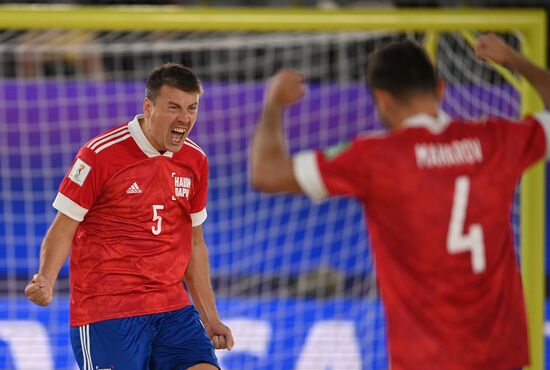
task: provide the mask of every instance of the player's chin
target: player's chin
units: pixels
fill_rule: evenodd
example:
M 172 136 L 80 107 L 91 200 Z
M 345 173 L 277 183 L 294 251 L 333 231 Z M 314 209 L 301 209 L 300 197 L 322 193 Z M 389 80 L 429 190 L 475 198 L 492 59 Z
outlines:
M 170 141 L 165 145 L 166 149 L 167 150 L 171 152 L 177 152 L 182 149 L 183 146 L 185 141 L 183 138 L 180 142 L 174 142 Z

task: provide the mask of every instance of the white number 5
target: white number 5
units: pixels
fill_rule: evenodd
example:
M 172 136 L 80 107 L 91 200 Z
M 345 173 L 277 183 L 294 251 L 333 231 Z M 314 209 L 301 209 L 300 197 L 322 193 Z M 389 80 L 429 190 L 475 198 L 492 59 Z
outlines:
M 466 214 L 467 209 L 470 184 L 470 180 L 468 176 L 461 176 L 456 179 L 455 184 L 453 203 L 447 238 L 447 249 L 449 253 L 453 254 L 470 251 L 471 257 L 472 269 L 474 273 L 481 273 L 485 271 L 486 265 L 484 238 L 483 230 L 480 224 L 471 224 L 467 233 L 463 233 Z
M 156 226 L 152 226 L 151 230 L 154 235 L 158 235 L 161 233 L 162 225 L 161 227 L 162 217 L 156 212 L 159 210 L 164 210 L 164 205 L 153 205 L 153 218 L 152 220 L 157 222 Z

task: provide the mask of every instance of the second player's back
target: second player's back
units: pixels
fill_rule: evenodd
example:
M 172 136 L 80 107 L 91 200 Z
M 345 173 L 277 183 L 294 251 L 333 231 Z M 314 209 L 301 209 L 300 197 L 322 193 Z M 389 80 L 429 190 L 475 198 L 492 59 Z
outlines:
M 510 218 L 515 187 L 521 173 L 528 165 L 542 156 L 545 148 L 543 131 L 533 119 L 519 124 L 496 119 L 485 122 L 441 121 L 423 121 L 419 119 L 390 134 L 359 140 L 357 151 L 363 157 L 357 161 L 368 173 L 364 200 L 382 293 L 389 316 L 396 322 L 417 323 L 412 327 L 398 324 L 392 327 L 394 341 L 398 342 L 414 333 L 419 341 L 428 342 L 436 338 L 446 349 L 420 354 L 418 358 L 430 358 L 434 366 L 443 366 L 438 356 L 466 356 L 465 363 L 475 364 L 491 356 L 472 356 L 469 362 L 467 353 L 479 352 L 479 347 L 468 348 L 463 339 L 485 333 L 487 341 L 485 349 L 490 352 L 491 340 L 500 337 L 508 345 L 522 337 L 523 327 L 516 317 L 522 317 L 521 290 L 513 247 L 513 237 Z M 406 343 L 393 344 L 406 347 Z
M 407 233 L 407 244 L 422 244 L 426 242 L 442 244 L 452 241 L 454 235 L 449 235 L 451 225 L 461 222 L 460 234 L 467 233 L 469 225 L 478 224 L 482 227 L 485 237 L 504 234 L 509 228 L 509 219 L 516 183 L 526 166 L 539 158 L 544 149 L 544 138 L 537 143 L 530 141 L 531 133 L 527 124 L 510 123 L 498 120 L 490 120 L 486 122 L 468 122 L 460 121 L 436 122 L 432 125 L 411 125 L 387 135 L 365 139 L 362 144 L 363 165 L 367 167 L 368 179 L 366 186 L 365 201 L 368 206 L 369 220 L 383 226 L 380 231 L 389 233 L 383 240 L 396 239 L 395 235 Z M 486 264 L 471 268 L 482 270 Z M 424 248 L 413 253 L 427 253 Z M 394 223 L 398 230 L 393 230 Z

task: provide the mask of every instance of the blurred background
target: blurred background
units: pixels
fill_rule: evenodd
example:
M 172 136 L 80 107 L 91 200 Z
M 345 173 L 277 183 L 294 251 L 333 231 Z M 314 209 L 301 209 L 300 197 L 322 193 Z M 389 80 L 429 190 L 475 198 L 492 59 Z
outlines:
M 212 277 L 222 319 L 232 327 L 239 345 L 230 353 L 218 352 L 224 369 L 313 369 L 348 370 L 387 369 L 384 318 L 376 287 L 376 277 L 361 208 L 353 199 L 336 199 L 313 205 L 306 197 L 268 196 L 253 191 L 248 183 L 247 156 L 252 129 L 260 114 L 266 79 L 281 67 L 293 67 L 305 73 L 310 88 L 302 103 L 289 110 L 287 129 L 291 151 L 330 146 L 360 133 L 381 129 L 372 100 L 363 83 L 363 65 L 375 48 L 391 40 L 412 39 L 426 45 L 449 89 L 442 108 L 454 117 L 472 118 L 494 115 L 511 118 L 521 117 L 525 97 L 521 81 L 513 73 L 499 70 L 473 56 L 472 43 L 480 33 L 475 29 L 438 32 L 418 30 L 331 28 L 320 25 L 314 30 L 286 29 L 274 25 L 260 31 L 209 29 L 194 30 L 183 26 L 133 27 L 77 27 L 101 16 L 74 6 L 100 6 L 105 16 L 124 6 L 140 6 L 142 18 L 197 11 L 203 16 L 221 9 L 236 20 L 250 8 L 261 9 L 260 14 L 319 10 L 319 17 L 338 10 L 366 15 L 387 9 L 407 12 L 411 16 L 434 11 L 485 11 L 524 8 L 550 10 L 549 0 L 363 0 L 214 1 L 11 1 L 0 4 L 38 5 L 12 14 L 13 7 L 0 6 L 0 369 L 76 369 L 68 337 L 69 278 L 67 264 L 61 271 L 53 304 L 45 309 L 28 304 L 22 289 L 38 268 L 40 243 L 55 214 L 51 203 L 79 148 L 92 137 L 141 113 L 145 80 L 155 65 L 174 61 L 193 68 L 205 85 L 197 123 L 190 137 L 208 153 L 210 167 L 208 217 L 204 227 L 212 265 Z M 42 26 L 59 9 L 68 9 L 75 27 Z M 502 37 L 515 48 L 523 48 L 526 36 L 515 30 L 499 30 Z M 518 244 L 521 237 L 519 196 L 511 219 Z M 547 252 L 546 270 L 550 275 L 550 257 Z M 541 328 L 550 337 L 550 324 Z

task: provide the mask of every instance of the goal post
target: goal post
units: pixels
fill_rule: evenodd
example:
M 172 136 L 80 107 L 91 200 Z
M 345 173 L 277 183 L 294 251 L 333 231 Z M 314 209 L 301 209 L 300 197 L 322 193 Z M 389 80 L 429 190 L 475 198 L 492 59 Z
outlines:
M 546 22 L 544 11 L 540 10 L 512 9 L 424 9 L 420 8 L 410 9 L 345 9 L 323 10 L 304 8 L 214 8 L 158 7 L 137 7 L 19 6 L 1 5 L 0 24 L 5 28 L 45 29 L 54 27 L 61 29 L 139 30 L 236 31 L 340 31 L 351 30 L 442 31 L 471 30 L 497 32 L 515 30 L 520 31 L 535 42 L 544 41 L 544 29 Z M 533 50 L 533 58 L 537 53 Z
M 545 195 L 545 163 L 538 163 L 529 170 L 524 176 L 521 183 L 521 226 L 520 230 L 521 236 L 520 248 L 521 252 L 521 268 L 525 290 L 528 317 L 532 364 L 531 369 L 545 369 L 544 356 L 544 335 L 539 332 L 544 323 L 545 287 Z M 543 67 L 547 65 L 546 54 L 547 46 L 547 18 L 541 14 L 538 21 L 532 23 L 532 27 L 524 30 L 525 36 L 522 50 L 525 56 L 538 65 Z M 524 79 L 522 83 L 523 92 L 522 113 L 528 113 L 543 109 L 543 104 L 538 95 Z
M 407 33 L 421 32 L 427 35 L 424 41 L 431 56 L 436 59 L 439 35 L 450 32 L 464 33 L 493 31 L 516 34 L 523 54 L 537 65 L 546 66 L 546 44 L 547 20 L 544 11 L 520 9 L 352 9 L 326 10 L 311 9 L 209 8 L 149 7 L 95 7 L 61 6 L 0 6 L 0 30 L 99 30 L 103 31 L 230 32 L 326 32 L 385 31 Z M 544 163 L 538 163 L 523 176 L 520 193 L 520 244 L 521 266 L 527 306 L 532 370 L 544 370 L 544 328 L 545 234 L 545 176 Z M 541 110 L 543 106 L 534 89 L 522 79 L 519 83 L 522 114 Z

